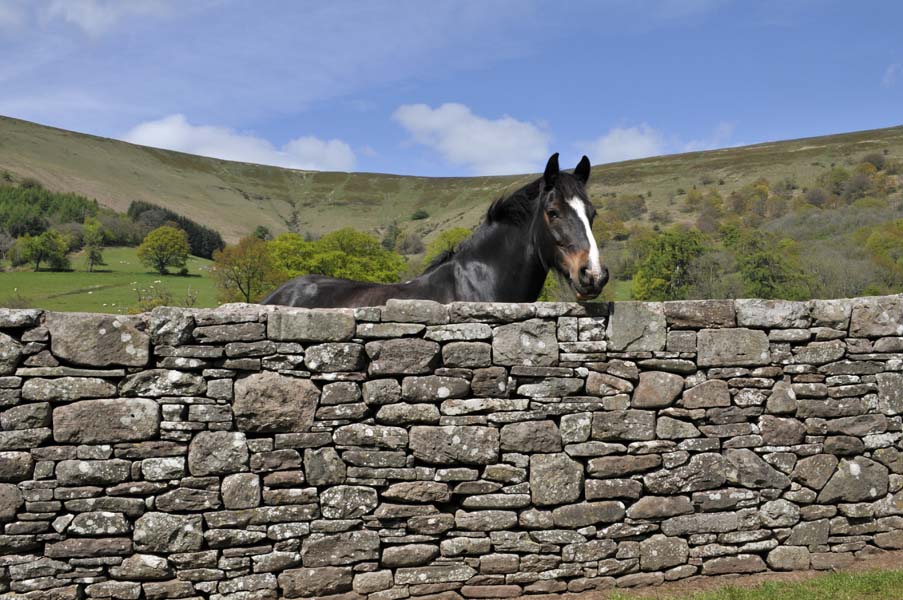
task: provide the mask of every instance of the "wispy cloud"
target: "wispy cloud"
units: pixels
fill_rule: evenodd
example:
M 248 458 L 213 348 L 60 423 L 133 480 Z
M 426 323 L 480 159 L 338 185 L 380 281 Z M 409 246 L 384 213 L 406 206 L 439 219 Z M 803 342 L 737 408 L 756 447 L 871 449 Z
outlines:
M 99 35 L 109 30 L 122 19 L 127 17 L 157 15 L 164 14 L 173 4 L 173 0 L 51 0 L 39 9 L 42 19 L 58 19 L 78 27 L 90 35 Z
M 133 128 L 122 137 L 127 141 L 153 147 L 181 151 L 193 154 L 230 160 L 308 170 L 349 171 L 355 166 L 355 155 L 348 144 L 338 139 L 322 140 L 312 136 L 299 137 L 290 141 L 280 148 L 276 148 L 271 142 L 250 134 L 236 132 L 226 127 L 190 124 L 184 115 L 176 114 L 153 121 L 143 123 Z
M 644 123 L 638 126 L 613 128 L 605 134 L 593 141 L 578 144 L 578 147 L 590 157 L 593 163 L 607 163 L 653 156 L 666 153 L 667 145 L 664 134 Z
M 881 83 L 882 87 L 887 88 L 894 87 L 903 73 L 903 64 L 899 63 L 892 63 L 886 67 Z
M 5 29 L 14 29 L 22 26 L 26 19 L 27 14 L 24 4 L 18 0 L 0 0 L 0 30 Z
M 445 161 L 456 166 L 461 166 L 478 175 L 489 175 L 523 173 L 537 170 L 548 156 L 549 133 L 537 124 L 518 120 L 506 115 L 496 119 L 488 119 L 474 114 L 468 106 L 455 103 L 445 103 L 434 109 L 424 104 L 403 105 L 394 112 L 393 119 L 402 125 L 411 135 L 414 141 L 437 151 Z
M 717 125 L 712 133 L 708 136 L 704 138 L 691 140 L 682 145 L 682 151 L 687 152 L 701 151 L 721 148 L 732 145 L 732 140 L 736 126 L 730 122 L 722 122 Z

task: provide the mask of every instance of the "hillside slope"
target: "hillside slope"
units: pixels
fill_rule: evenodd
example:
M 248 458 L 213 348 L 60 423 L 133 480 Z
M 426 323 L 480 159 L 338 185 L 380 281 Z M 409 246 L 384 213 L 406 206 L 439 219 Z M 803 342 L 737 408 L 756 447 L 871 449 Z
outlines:
M 280 233 L 296 209 L 300 230 L 318 234 L 345 226 L 377 232 L 396 220 L 407 229 L 428 237 L 432 232 L 458 225 L 471 226 L 478 222 L 489 203 L 505 191 L 532 179 L 530 175 L 498 177 L 430 178 L 360 173 L 310 172 L 206 158 L 67 131 L 0 116 L 0 171 L 6 170 L 18 177 L 34 177 L 50 189 L 83 194 L 122 212 L 132 200 L 143 200 L 164 206 L 220 231 L 228 241 L 234 241 L 260 224 Z M 622 162 L 594 167 L 589 192 L 595 201 L 613 193 L 643 193 L 650 213 L 667 214 L 673 222 L 693 220 L 674 199 L 675 190 L 691 188 L 705 178 L 720 182 L 727 193 L 763 176 L 774 182 L 789 176 L 805 182 L 828 165 L 878 150 L 903 155 L 903 127 L 883 129 Z M 421 208 L 431 215 L 423 221 L 410 221 L 410 215 Z

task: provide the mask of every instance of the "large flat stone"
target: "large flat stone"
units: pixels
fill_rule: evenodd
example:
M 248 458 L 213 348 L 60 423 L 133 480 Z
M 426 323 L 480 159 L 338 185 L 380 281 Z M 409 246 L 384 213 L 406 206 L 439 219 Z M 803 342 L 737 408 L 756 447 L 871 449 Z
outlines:
M 491 464 L 497 461 L 499 450 L 499 431 L 493 427 L 473 426 L 413 426 L 410 431 L 410 448 L 415 458 L 436 464 L 453 464 L 459 462 L 466 464 Z
M 493 332 L 492 350 L 494 363 L 498 365 L 511 366 L 527 365 L 532 366 L 557 366 L 559 354 L 555 322 L 538 319 L 531 319 L 527 321 L 498 326 Z
M 117 365 L 140 367 L 148 364 L 150 357 L 150 337 L 138 329 L 139 319 L 131 317 L 86 313 L 67 313 L 47 312 L 45 316 L 45 325 L 50 332 L 52 353 L 57 357 L 73 364 L 100 367 Z
M 242 431 L 258 433 L 291 432 L 306 432 L 312 424 L 320 396 L 320 391 L 310 380 L 291 377 L 268 371 L 239 379 L 235 383 L 233 409 L 237 427 Z
M 287 309 L 275 311 L 269 314 L 267 321 L 267 337 L 272 340 L 281 341 L 316 341 L 320 342 L 339 341 L 346 341 L 354 338 L 355 328 L 355 322 L 353 310 L 347 309 Z
M 615 351 L 664 351 L 667 335 L 665 314 L 663 304 L 635 302 L 616 302 L 612 306 L 608 327 L 608 348 Z
M 733 329 L 704 329 L 698 332 L 697 340 L 698 348 L 698 363 L 699 367 L 724 366 L 752 366 L 765 365 L 770 362 L 769 342 L 767 335 L 764 331 L 741 328 Z
M 584 476 L 582 464 L 572 459 L 565 454 L 538 454 L 530 457 L 530 490 L 533 503 L 538 506 L 547 506 L 563 504 L 574 502 L 580 499 L 583 489 L 583 482 Z
M 112 399 L 83 400 L 55 408 L 53 412 L 53 433 L 55 441 L 63 443 L 80 443 L 89 444 L 126 442 L 150 439 L 157 435 L 160 425 L 160 410 L 157 402 L 143 398 L 120 398 Z

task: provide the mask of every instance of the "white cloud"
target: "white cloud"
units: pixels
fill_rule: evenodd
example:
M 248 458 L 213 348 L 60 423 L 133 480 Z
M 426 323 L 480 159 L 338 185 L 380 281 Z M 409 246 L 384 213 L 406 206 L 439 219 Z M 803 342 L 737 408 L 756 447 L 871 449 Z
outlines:
M 706 138 L 700 139 L 692 140 L 684 144 L 681 149 L 684 152 L 694 152 L 721 148 L 732 145 L 730 141 L 733 136 L 735 129 L 735 124 L 730 122 L 721 122 L 716 127 L 712 134 Z
M 122 139 L 132 143 L 222 159 L 308 170 L 349 171 L 355 166 L 355 155 L 348 144 L 338 139 L 324 140 L 311 136 L 300 137 L 289 141 L 279 149 L 269 141 L 249 134 L 239 133 L 226 127 L 203 125 L 191 125 L 183 114 L 175 114 L 157 120 L 142 123 L 128 131 Z
M 403 126 L 411 135 L 415 142 L 434 149 L 450 164 L 467 168 L 477 175 L 494 175 L 533 172 L 541 168 L 544 161 L 548 158 L 550 135 L 545 129 L 534 123 L 519 121 L 506 115 L 494 120 L 475 115 L 467 105 L 454 103 L 446 103 L 434 109 L 424 104 L 402 105 L 393 114 L 392 118 Z
M 44 19 L 61 19 L 82 29 L 87 33 L 94 36 L 99 35 L 110 29 L 122 18 L 130 16 L 143 16 L 163 13 L 170 2 L 166 0 L 53 0 L 42 10 Z
M 894 63 L 887 66 L 884 73 L 881 85 L 886 88 L 890 88 L 894 86 L 901 75 L 903 75 L 903 64 L 899 63 Z
M 17 0 L 0 0 L 0 29 L 14 29 L 19 27 L 24 23 L 26 15 L 22 4 Z
M 608 163 L 659 155 L 666 152 L 667 145 L 663 134 L 646 124 L 631 127 L 615 127 L 599 138 L 591 142 L 577 144 L 591 159 L 594 164 Z

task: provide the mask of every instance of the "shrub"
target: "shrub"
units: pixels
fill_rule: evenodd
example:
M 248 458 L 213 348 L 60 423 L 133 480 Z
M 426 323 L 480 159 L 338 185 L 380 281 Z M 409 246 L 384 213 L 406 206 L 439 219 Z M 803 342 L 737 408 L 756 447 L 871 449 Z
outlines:
M 423 220 L 429 218 L 429 214 L 426 210 L 422 209 L 417 209 L 411 216 L 411 220 Z
M 168 267 L 184 267 L 189 255 L 189 246 L 187 234 L 183 230 L 168 226 L 162 226 L 150 232 L 139 247 L 137 252 L 139 260 L 148 267 L 162 274 L 167 274 Z

